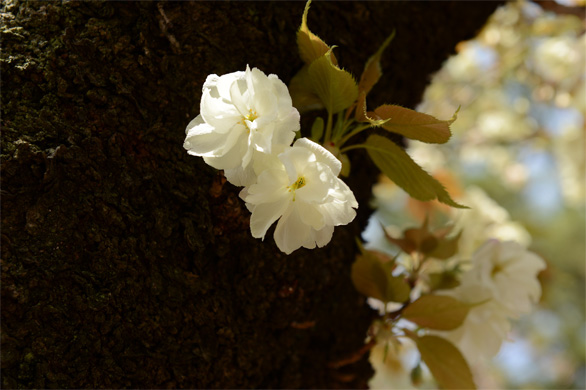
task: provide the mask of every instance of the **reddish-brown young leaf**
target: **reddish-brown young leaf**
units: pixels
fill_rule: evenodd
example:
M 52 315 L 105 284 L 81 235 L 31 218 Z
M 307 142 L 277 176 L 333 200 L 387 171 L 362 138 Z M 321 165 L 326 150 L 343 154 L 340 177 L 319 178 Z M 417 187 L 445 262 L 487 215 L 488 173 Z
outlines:
M 381 126 L 386 130 L 403 135 L 407 138 L 429 143 L 444 143 L 448 141 L 451 136 L 449 126 L 455 119 L 455 114 L 453 118 L 449 120 L 439 120 L 432 116 L 402 107 L 395 105 L 382 105 L 375 109 L 376 119 L 389 119 Z
M 306 4 L 302 18 L 302 22 L 297 34 L 297 42 L 300 55 L 303 61 L 308 65 L 328 52 L 330 48 L 324 41 L 310 31 L 307 25 L 307 15 L 311 4 L 311 0 L 308 0 Z M 337 65 L 337 61 L 334 55 L 332 54 L 331 60 L 333 64 Z
M 382 75 L 382 71 L 380 63 L 381 58 L 383 53 L 385 49 L 396 35 L 394 31 L 383 43 L 379 48 L 376 53 L 369 58 L 365 65 L 365 68 L 361 76 L 359 84 L 359 89 L 360 93 L 364 92 L 365 96 L 369 93 L 372 88 L 378 81 Z
M 461 389 L 471 390 L 476 388 L 471 371 L 466 361 L 459 350 L 451 343 L 447 340 L 438 336 L 427 335 L 422 337 L 418 337 L 412 332 L 406 332 L 408 336 L 415 341 L 421 357 L 438 383 L 439 387 L 446 390 Z
M 406 307 L 403 312 L 403 318 L 415 323 L 420 326 L 431 329 L 440 330 L 452 330 L 462 325 L 471 307 L 471 305 L 462 302 L 450 296 L 436 295 L 424 295 Z

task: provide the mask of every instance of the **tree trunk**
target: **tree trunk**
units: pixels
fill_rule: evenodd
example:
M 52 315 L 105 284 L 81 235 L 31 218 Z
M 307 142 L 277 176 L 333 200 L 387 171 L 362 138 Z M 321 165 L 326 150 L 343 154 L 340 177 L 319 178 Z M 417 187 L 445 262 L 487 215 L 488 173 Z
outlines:
M 166 2 L 6 2 L 3 6 L 2 43 L 2 388 L 364 388 L 372 372 L 366 357 L 336 369 L 327 364 L 347 357 L 360 349 L 373 314 L 351 284 L 350 268 L 357 250 L 355 243 L 369 216 L 368 200 L 377 172 L 361 153 L 352 154 L 353 177 L 348 181 L 360 204 L 358 219 L 348 226 L 336 228 L 332 242 L 321 250 L 299 250 L 287 257 L 276 248 L 270 230 L 264 243 L 250 236 L 249 215 L 235 188 L 199 158 L 189 156 L 182 147 L 187 123 L 198 114 L 202 84 L 209 73 L 223 74 L 244 69 L 248 63 L 287 82 L 301 66 L 294 37 L 301 20 L 304 2 Z M 372 93 L 370 104 L 394 103 L 413 108 L 432 74 L 461 40 L 471 38 L 498 4 L 456 1 L 435 3 L 405 2 L 313 3 L 308 27 L 330 44 L 337 44 L 338 62 L 358 76 L 366 60 L 395 28 L 397 33 L 383 59 L 384 77 Z

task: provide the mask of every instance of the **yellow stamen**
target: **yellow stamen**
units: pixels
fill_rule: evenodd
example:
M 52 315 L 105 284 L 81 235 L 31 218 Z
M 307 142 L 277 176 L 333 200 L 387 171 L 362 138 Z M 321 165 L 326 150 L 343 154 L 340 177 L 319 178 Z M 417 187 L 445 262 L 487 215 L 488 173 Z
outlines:
M 249 114 L 243 118 L 251 122 L 258 118 L 258 115 L 256 111 L 250 110 L 249 109 Z
M 300 176 L 295 183 L 288 187 L 289 188 L 289 192 L 292 192 L 293 190 L 293 201 L 295 201 L 295 190 L 301 188 L 306 185 L 306 179 L 302 176 Z
M 249 132 L 250 134 L 250 129 L 246 121 L 254 122 L 253 121 L 258 118 L 258 116 L 257 112 L 251 109 L 249 109 L 249 114 L 245 116 L 243 116 L 240 122 L 241 123 L 246 126 L 248 134 Z

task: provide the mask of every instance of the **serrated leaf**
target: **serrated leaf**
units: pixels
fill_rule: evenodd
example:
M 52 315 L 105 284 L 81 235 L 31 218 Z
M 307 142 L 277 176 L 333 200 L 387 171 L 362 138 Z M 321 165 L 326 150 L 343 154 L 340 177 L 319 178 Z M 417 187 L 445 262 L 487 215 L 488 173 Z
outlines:
M 360 81 L 358 86 L 361 93 L 364 92 L 365 96 L 369 93 L 372 88 L 378 81 L 382 75 L 382 71 L 380 63 L 381 57 L 385 49 L 396 35 L 394 30 L 389 37 L 382 44 L 374 55 L 369 58 L 365 65 L 365 68 L 361 76 Z
M 476 389 L 472 374 L 466 361 L 459 350 L 451 343 L 447 340 L 437 336 L 428 335 L 421 337 L 414 337 L 412 333 L 410 336 L 415 341 L 421 357 L 438 383 L 439 387 L 443 389 Z
M 330 48 L 324 41 L 310 31 L 307 25 L 307 17 L 311 2 L 311 0 L 308 0 L 306 4 L 302 18 L 302 22 L 297 34 L 297 42 L 301 58 L 308 65 L 328 52 Z M 332 56 L 332 63 L 337 64 L 336 56 Z
M 315 92 L 322 102 L 329 113 L 334 114 L 350 106 L 356 99 L 358 95 L 358 89 L 355 81 L 350 73 L 336 66 L 331 59 L 331 50 L 322 56 L 309 65 L 308 72 Z
M 289 90 L 292 100 L 293 106 L 301 113 L 312 110 L 325 108 L 322 102 L 315 92 L 313 87 L 313 83 L 309 74 L 307 65 L 304 65 L 292 79 L 289 85 Z
M 353 105 L 352 108 L 355 108 L 355 111 L 354 116 L 356 121 L 361 122 L 365 122 L 367 121 L 366 116 L 366 94 L 363 90 L 362 92 L 359 92 L 359 96 L 357 100 Z
M 407 153 L 394 143 L 385 137 L 373 134 L 367 140 L 365 144 L 361 145 L 367 149 L 369 155 L 378 168 L 394 182 L 414 198 L 422 201 L 437 200 L 453 207 L 462 208 L 467 208 L 452 200 L 449 194 L 441 184 L 412 160 Z
M 389 119 L 375 119 L 369 116 L 366 109 L 366 92 L 360 90 L 359 96 L 356 102 L 354 103 L 355 107 L 355 120 L 359 122 L 366 122 L 370 123 L 374 127 L 379 127 L 389 121 Z
M 382 105 L 375 109 L 376 117 L 382 119 L 390 119 L 381 126 L 389 131 L 403 135 L 407 138 L 429 143 L 446 143 L 452 135 L 448 126 L 456 120 L 456 113 L 451 120 L 439 120 L 432 116 L 402 107 L 395 105 Z
M 438 330 L 452 330 L 462 325 L 469 311 L 472 306 L 449 296 L 437 295 L 424 295 L 405 308 L 402 314 L 403 318 L 412 322 L 422 327 Z

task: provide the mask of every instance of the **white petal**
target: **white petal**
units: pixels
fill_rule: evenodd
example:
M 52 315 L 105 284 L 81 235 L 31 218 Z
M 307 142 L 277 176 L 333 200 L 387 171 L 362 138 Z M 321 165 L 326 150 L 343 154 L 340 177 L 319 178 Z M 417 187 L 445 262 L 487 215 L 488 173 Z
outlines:
M 305 244 L 310 232 L 310 228 L 301 221 L 298 214 L 291 206 L 281 218 L 277 224 L 274 235 L 275 242 L 281 251 L 287 254 L 291 253 Z
M 249 164 L 248 166 L 244 167 L 240 165 L 235 168 L 229 169 L 224 169 L 224 175 L 228 181 L 232 184 L 236 186 L 249 186 L 255 183 L 257 179 L 257 177 L 253 168 L 253 164 Z
M 254 204 L 269 203 L 281 198 L 283 196 L 292 197 L 286 188 L 287 186 L 286 176 L 282 169 L 274 168 L 276 169 L 267 169 L 258 176 L 257 182 L 249 187 L 247 196 L 244 200 L 247 202 Z
M 243 80 L 245 72 L 238 71 L 231 73 L 227 74 L 220 77 L 219 78 L 214 86 L 217 88 L 217 92 L 219 96 L 226 101 L 230 101 L 230 88 L 232 84 L 240 80 Z
M 317 161 L 325 164 L 329 166 L 333 173 L 337 177 L 341 170 L 342 165 L 340 161 L 330 152 L 326 149 L 320 145 L 306 138 L 300 138 L 294 143 L 293 148 L 305 148 L 309 149 L 316 155 Z
M 268 77 L 278 98 L 279 106 L 279 111 L 283 112 L 284 111 L 288 111 L 292 106 L 292 102 L 290 94 L 288 89 L 286 85 L 274 74 L 270 74 Z
M 231 102 L 238 111 L 240 113 L 240 117 L 245 117 L 250 114 L 249 109 L 248 94 L 246 94 L 246 90 L 241 90 L 241 83 L 235 82 L 230 86 L 230 92 Z
M 320 172 L 319 168 L 320 163 L 313 163 L 305 168 L 305 171 L 300 174 L 305 178 L 306 184 L 304 187 L 299 188 L 296 192 L 296 196 L 303 201 L 311 203 L 321 203 L 325 201 L 331 188 L 332 183 L 336 182 L 337 178 L 333 176 L 330 169 L 326 167 L 328 171 L 324 176 L 324 172 Z
M 282 198 L 274 202 L 256 205 L 252 214 L 250 221 L 251 232 L 254 237 L 263 239 L 269 227 L 278 219 L 282 216 L 290 204 L 286 198 Z
M 184 147 L 188 152 L 190 154 L 198 156 L 212 156 L 220 154 L 221 156 L 226 140 L 225 135 L 215 132 L 213 127 L 205 123 L 203 123 L 191 128 L 190 128 L 188 133 L 184 142 Z
M 346 203 L 342 203 L 336 200 L 335 200 L 318 205 L 318 210 L 319 208 L 321 214 L 324 215 L 325 223 L 328 225 L 336 226 L 345 225 L 353 221 L 356 215 L 356 211 Z
M 187 126 L 185 131 L 186 133 L 186 135 L 188 135 L 191 129 L 200 125 L 204 124 L 205 122 L 202 116 L 201 115 L 197 115 L 196 117 L 189 122 Z
M 329 195 L 338 200 L 347 203 L 347 205 L 354 208 L 358 208 L 358 204 L 352 191 L 341 179 L 337 178 L 335 186 L 333 186 L 329 193 Z
M 242 156 L 248 151 L 247 138 L 246 132 L 233 132 L 226 137 L 224 134 L 224 140 L 225 144 L 221 156 L 204 156 L 204 161 L 209 165 L 217 169 L 232 169 L 242 164 Z M 229 150 L 225 148 L 230 147 Z
M 334 226 L 330 226 L 326 225 L 315 233 L 315 240 L 318 247 L 322 247 L 326 245 L 331 241 L 333 234 L 334 230 Z
M 278 158 L 276 154 L 269 154 L 256 151 L 254 156 L 253 163 L 255 173 L 257 177 L 263 172 L 268 169 L 274 168 L 275 169 L 281 169 L 284 173 L 284 168 L 281 162 Z M 281 152 L 281 150 L 277 151 L 273 150 L 273 152 Z M 287 180 L 283 180 L 284 184 Z M 280 149 L 279 147 L 274 149 Z
M 272 83 L 264 73 L 257 68 L 253 68 L 250 72 L 247 78 L 249 89 L 253 89 L 253 102 L 252 104 L 260 116 L 269 115 L 276 116 L 278 109 L 278 98 L 273 87 Z
M 296 126 L 291 126 L 289 125 L 285 126 L 281 124 L 276 124 L 274 129 L 272 139 L 273 151 L 276 145 L 287 146 L 291 145 L 295 137 L 295 132 L 299 130 L 299 120 L 297 120 L 297 128 L 293 128 Z
M 324 226 L 321 230 L 316 230 L 310 227 L 310 233 L 308 236 L 306 241 L 302 246 L 308 249 L 312 249 L 317 246 L 321 248 L 322 247 L 329 243 L 331 239 L 333 234 L 334 228 L 333 226 Z
M 290 184 L 294 183 L 298 178 L 301 175 L 305 172 L 308 165 L 314 165 L 316 161 L 316 157 L 310 150 L 303 148 L 289 148 L 279 155 L 279 157 L 286 169 L 289 179 Z
M 261 129 L 255 129 L 258 124 L 258 119 L 251 124 L 250 128 L 251 128 L 250 132 L 251 144 L 254 145 L 255 150 L 266 153 L 271 153 L 272 145 L 272 140 L 274 125 L 270 124 Z
M 224 133 L 228 132 L 231 128 L 241 120 L 241 116 L 235 106 L 227 103 L 218 98 L 218 99 L 211 97 L 209 91 L 204 91 L 200 106 L 200 114 L 203 118 L 205 122 L 213 126 L 217 132 Z
M 319 209 L 315 205 L 297 200 L 297 205 L 296 209 L 303 223 L 310 226 L 315 230 L 319 230 L 323 228 L 325 224 L 323 215 L 321 214 Z
M 217 89 L 214 88 L 216 88 L 218 83 L 221 78 L 217 75 L 215 74 L 211 74 L 209 75 L 208 75 L 204 83 L 202 88 L 202 92 L 206 90 L 210 90 L 215 89 L 215 93 L 214 91 L 215 96 L 213 97 L 220 97 L 217 93 Z

